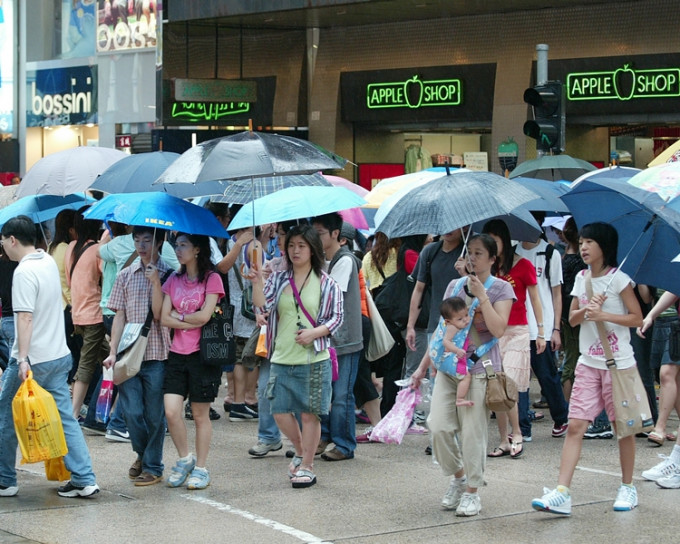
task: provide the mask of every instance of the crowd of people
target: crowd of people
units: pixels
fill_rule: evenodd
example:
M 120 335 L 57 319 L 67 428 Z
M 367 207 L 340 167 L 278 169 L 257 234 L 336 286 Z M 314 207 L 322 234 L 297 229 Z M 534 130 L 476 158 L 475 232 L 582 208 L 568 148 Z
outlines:
M 648 394 L 655 428 L 643 437 L 654 447 L 677 441 L 670 455 L 641 475 L 662 487 L 680 488 L 680 440 L 667 429 L 668 416 L 678 405 L 679 366 L 668 355 L 670 324 L 677 319 L 678 296 L 637 284 L 617 268 L 617 230 L 603 222 L 577 226 L 571 218 L 553 233 L 559 241 L 539 238 L 514 244 L 505 222 L 491 219 L 478 234 L 462 228 L 433 239 L 426 235 L 391 239 L 379 232 L 367 240 L 337 213 L 250 229 L 228 230 L 237 207 L 210 202 L 207 206 L 226 229 L 224 239 L 84 219 L 85 208 L 59 212 L 51 241 L 46 244 L 44 228 L 22 215 L 2 225 L 0 357 L 3 371 L 0 394 L 0 497 L 18 494 L 15 464 L 16 443 L 10 403 L 28 370 L 56 399 L 69 449 L 63 461 L 73 476 L 57 492 L 64 497 L 90 497 L 99 491 L 80 426 L 104 434 L 107 440 L 130 442 L 135 458 L 127 473 L 135 487 L 165 482 L 171 488 L 205 489 L 210 483 L 209 457 L 213 421 L 222 416 L 213 408 L 225 375 L 227 396 L 219 401 L 232 423 L 257 420 L 256 444 L 247 452 L 256 458 L 283 449 L 282 434 L 290 441 L 286 471 L 293 488 L 308 488 L 317 482 L 315 459 L 331 462 L 353 460 L 358 444 L 371 444 L 373 429 L 393 407 L 403 378 L 417 389 L 427 376 L 434 382 L 428 424 L 431 453 L 450 482 L 440 505 L 462 517 L 479 514 L 486 462 L 528 455 L 523 445 L 532 440 L 532 421 L 546 417 L 538 408 L 548 408 L 552 438 L 565 438 L 557 484 L 531 503 L 534 509 L 564 515 L 571 514 L 571 483 L 584 438 L 613 438 L 614 409 L 611 380 L 596 323 L 604 323 L 618 369 L 637 366 Z M 95 421 L 94 412 L 103 369 L 115 366 L 127 327 L 151 320 L 140 372 L 119 384 L 108 424 Z M 200 357 L 201 330 L 224 297 L 233 307 L 234 356 L 222 366 L 208 365 Z M 499 438 L 488 445 L 490 413 L 485 401 L 489 373 L 502 371 L 518 385 L 519 401 L 507 412 L 495 412 Z M 622 479 L 612 508 L 617 511 L 631 510 L 639 504 L 633 480 L 636 443 L 633 436 L 619 440 Z M 371 362 L 366 355 L 372 328 L 369 302 L 372 297 L 395 343 L 387 354 Z M 165 470 L 162 446 L 168 432 L 178 454 L 169 474 Z M 529 393 L 532 371 L 541 389 L 541 400 L 531 407 Z M 422 433 L 423 414 L 415 413 L 412 431 Z M 195 442 L 189 443 L 186 419 L 195 422 Z M 662 385 L 658 411 L 654 381 Z M 370 424 L 358 433 L 356 421 Z

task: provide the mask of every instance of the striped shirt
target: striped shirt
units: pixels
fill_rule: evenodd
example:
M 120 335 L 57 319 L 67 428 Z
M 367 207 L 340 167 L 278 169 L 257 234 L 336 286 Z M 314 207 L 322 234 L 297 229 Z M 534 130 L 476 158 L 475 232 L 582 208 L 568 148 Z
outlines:
M 321 286 L 321 296 L 319 312 L 317 319 L 317 326 L 324 325 L 329 329 L 331 335 L 335 333 L 341 325 L 343 320 L 343 294 L 337 283 L 326 273 L 322 272 L 320 280 Z M 292 272 L 287 271 L 273 272 L 268 278 L 264 286 L 265 306 L 256 308 L 257 312 L 263 314 L 269 312 L 266 341 L 268 349 L 271 353 L 272 339 L 276 337 L 278 321 L 278 305 L 279 299 L 285 287 L 289 285 Z M 317 353 L 330 348 L 330 335 L 314 339 L 314 348 Z
M 125 311 L 125 323 L 145 323 L 150 307 L 152 287 L 150 282 L 145 276 L 141 261 L 137 260 L 119 273 L 114 283 L 108 302 L 108 308 L 114 311 Z M 148 337 L 148 343 L 143 360 L 167 360 L 170 342 L 169 328 L 160 326 L 160 321 L 153 319 Z M 161 278 L 171 269 L 160 257 L 155 265 Z

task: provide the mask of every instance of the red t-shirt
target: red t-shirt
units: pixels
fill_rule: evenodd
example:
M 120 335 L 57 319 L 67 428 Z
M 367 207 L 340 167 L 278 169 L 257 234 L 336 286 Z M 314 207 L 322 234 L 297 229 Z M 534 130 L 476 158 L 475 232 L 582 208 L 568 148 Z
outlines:
M 536 270 L 533 264 L 525 258 L 520 258 L 507 275 L 501 278 L 511 284 L 515 293 L 516 300 L 512 306 L 508 322 L 508 326 L 517 325 L 528 325 L 526 307 L 527 287 L 537 284 Z

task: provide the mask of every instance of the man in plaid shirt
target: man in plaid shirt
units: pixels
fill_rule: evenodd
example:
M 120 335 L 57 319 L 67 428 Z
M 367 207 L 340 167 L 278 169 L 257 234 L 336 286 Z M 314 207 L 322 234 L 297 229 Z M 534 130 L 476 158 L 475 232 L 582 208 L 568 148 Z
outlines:
M 121 271 L 115 281 L 107 306 L 115 312 L 111 335 L 111 353 L 102 364 L 109 369 L 115 363 L 118 345 L 126 323 L 144 323 L 151 308 L 154 316 L 148 336 L 148 342 L 140 372 L 119 385 L 118 390 L 133 449 L 137 454 L 137 458 L 130 468 L 128 474 L 135 486 L 145 486 L 159 482 L 162 478 L 164 466 L 162 460 L 165 431 L 163 393 L 164 374 L 170 343 L 169 330 L 159 324 L 163 297 L 162 288 L 162 278 L 166 278 L 171 268 L 158 256 L 164 237 L 164 231 L 146 227 L 133 227 L 133 237 L 135 248 L 140 258 Z

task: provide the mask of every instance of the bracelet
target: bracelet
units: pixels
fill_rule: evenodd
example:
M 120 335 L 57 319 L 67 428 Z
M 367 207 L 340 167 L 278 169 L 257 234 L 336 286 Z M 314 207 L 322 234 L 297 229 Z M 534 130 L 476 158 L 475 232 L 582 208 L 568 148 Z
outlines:
M 546 339 L 544 335 L 537 335 L 537 339 L 538 338 L 545 340 Z
M 490 302 L 489 297 L 487 297 L 487 298 L 479 303 L 480 305 L 486 302 Z
M 553 328 L 553 331 L 561 332 L 561 329 L 557 328 Z

